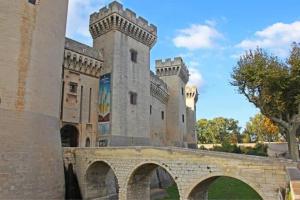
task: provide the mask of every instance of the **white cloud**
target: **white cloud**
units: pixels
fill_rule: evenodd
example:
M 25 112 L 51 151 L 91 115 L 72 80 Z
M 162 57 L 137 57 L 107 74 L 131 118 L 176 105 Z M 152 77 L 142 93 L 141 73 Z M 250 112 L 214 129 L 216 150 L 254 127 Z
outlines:
M 253 39 L 246 39 L 242 41 L 238 44 L 236 46 L 240 48 L 247 49 L 253 49 L 257 47 L 257 46 L 271 50 L 271 51 L 280 56 L 286 56 L 289 51 L 290 46 L 292 42 L 300 42 L 300 21 L 296 21 L 294 22 L 289 24 L 281 23 L 276 23 L 263 29 L 263 30 L 255 32 L 254 37 Z
M 107 3 L 111 1 L 109 0 L 69 0 L 68 14 L 67 25 L 66 35 L 69 37 L 82 37 L 86 38 L 90 37 L 89 28 L 89 17 L 93 12 L 97 11 Z
M 222 38 L 222 34 L 217 31 L 213 26 L 212 27 L 213 23 L 212 21 L 207 21 L 205 25 L 197 24 L 192 25 L 188 28 L 180 30 L 179 29 L 179 34 L 173 39 L 173 43 L 174 43 L 176 47 L 182 47 L 186 48 L 190 50 L 194 50 L 204 48 L 211 48 L 215 46 L 216 44 L 215 45 L 216 40 Z
M 198 90 L 199 89 L 203 86 L 203 77 L 201 73 L 195 66 L 191 66 L 190 68 L 189 66 L 189 71 L 190 75 L 188 85 L 193 85 L 197 86 Z

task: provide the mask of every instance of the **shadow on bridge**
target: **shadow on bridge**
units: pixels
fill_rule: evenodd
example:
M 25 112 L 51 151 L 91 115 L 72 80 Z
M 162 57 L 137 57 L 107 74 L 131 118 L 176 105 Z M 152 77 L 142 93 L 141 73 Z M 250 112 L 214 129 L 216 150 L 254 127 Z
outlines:
M 115 174 L 113 170 L 110 165 L 103 161 L 96 161 L 89 166 L 86 173 L 86 191 L 85 198 L 88 199 L 102 199 L 117 200 L 118 198 L 119 188 L 117 179 Z
M 155 199 L 159 199 L 160 194 L 156 194 L 151 191 L 151 179 L 155 176 L 157 171 L 164 171 L 169 175 L 167 176 L 171 179 L 170 181 L 177 187 L 176 181 L 177 177 L 174 177 L 170 171 L 169 172 L 167 168 L 156 163 L 150 163 L 145 163 L 140 165 L 135 168 L 129 177 L 129 179 L 127 183 L 127 199 L 141 199 L 146 200 Z M 166 195 L 162 194 L 161 198 L 162 198 Z

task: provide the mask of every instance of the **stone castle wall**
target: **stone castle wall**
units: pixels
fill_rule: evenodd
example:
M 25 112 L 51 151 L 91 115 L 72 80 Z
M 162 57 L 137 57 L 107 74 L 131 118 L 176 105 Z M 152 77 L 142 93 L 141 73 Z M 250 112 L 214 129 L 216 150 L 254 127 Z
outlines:
M 59 117 L 61 85 L 61 70 L 68 0 L 45 0 L 37 4 L 33 4 L 28 1 L 0 1 L 0 48 L 1 52 L 0 57 L 0 137 L 2 142 L 0 146 L 0 199 L 64 199 L 64 182 L 62 154 L 59 131 Z

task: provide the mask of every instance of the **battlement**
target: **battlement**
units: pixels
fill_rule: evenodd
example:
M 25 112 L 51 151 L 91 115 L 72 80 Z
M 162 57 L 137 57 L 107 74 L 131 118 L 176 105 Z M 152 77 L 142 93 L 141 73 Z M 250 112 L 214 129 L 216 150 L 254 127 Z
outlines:
M 198 94 L 199 94 L 196 86 L 192 85 L 188 85 L 185 87 L 186 97 L 187 98 L 191 98 L 195 100 L 195 104 L 197 102 L 198 98 Z
M 108 7 L 104 7 L 99 10 L 99 12 L 96 12 L 90 15 L 90 33 L 94 39 L 112 30 L 118 30 L 139 41 L 151 47 L 155 44 L 157 37 L 157 28 L 154 24 L 149 24 L 147 20 L 141 17 L 137 17 L 135 12 L 134 12 L 129 9 L 123 9 L 123 5 L 115 1 L 108 5 Z
M 159 77 L 164 76 L 170 76 L 177 75 L 186 83 L 188 82 L 189 76 L 189 72 L 182 58 L 180 57 L 175 57 L 173 60 L 169 58 L 164 61 L 162 60 L 157 60 L 155 61 L 156 65 L 156 73 Z
M 67 38 L 65 38 L 64 60 L 63 63 L 64 68 L 67 69 L 98 78 L 100 76 L 100 72 L 103 67 L 103 56 L 101 52 L 86 45 L 78 42 L 74 40 Z
M 155 97 L 157 99 L 162 102 L 162 103 L 167 104 L 169 97 L 168 91 L 168 87 L 167 84 L 151 71 L 150 72 L 150 92 L 151 96 Z

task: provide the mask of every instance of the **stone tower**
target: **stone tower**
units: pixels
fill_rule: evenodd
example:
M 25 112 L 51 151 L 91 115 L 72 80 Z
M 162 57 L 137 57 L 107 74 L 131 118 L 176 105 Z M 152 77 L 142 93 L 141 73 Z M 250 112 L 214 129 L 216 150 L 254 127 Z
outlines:
M 100 78 L 99 101 L 101 102 L 99 108 L 100 112 L 99 117 L 99 131 L 100 142 L 106 145 L 118 146 L 121 145 L 148 145 L 150 132 L 149 116 L 150 98 L 150 50 L 156 41 L 157 29 L 153 24 L 149 25 L 147 21 L 140 17 L 137 18 L 135 13 L 128 9 L 124 10 L 122 5 L 117 2 L 111 2 L 109 6 L 101 9 L 97 13 L 93 13 L 90 17 L 90 32 L 93 38 L 93 44 L 94 48 L 103 49 L 104 61 L 104 67 Z
M 62 155 L 59 132 L 59 117 L 61 82 L 61 68 L 63 56 L 68 0 L 10 0 L 0 2 L 0 79 L 0 136 L 1 140 L 0 151 L 0 199 L 64 199 L 64 180 Z
M 196 104 L 198 100 L 198 91 L 196 86 L 191 86 L 187 85 L 185 89 L 186 95 L 186 104 L 187 124 L 187 132 L 184 138 L 184 140 L 189 148 L 196 148 L 197 143 L 196 128 L 195 126 L 196 122 Z
M 169 99 L 167 107 L 167 129 L 166 140 L 170 143 L 167 145 L 176 146 L 183 146 L 183 139 L 187 131 L 186 120 L 186 103 L 185 88 L 189 78 L 189 72 L 181 57 L 177 57 L 173 59 L 175 60 L 167 59 L 164 61 L 160 60 L 156 60 L 156 73 L 168 86 L 169 95 Z

